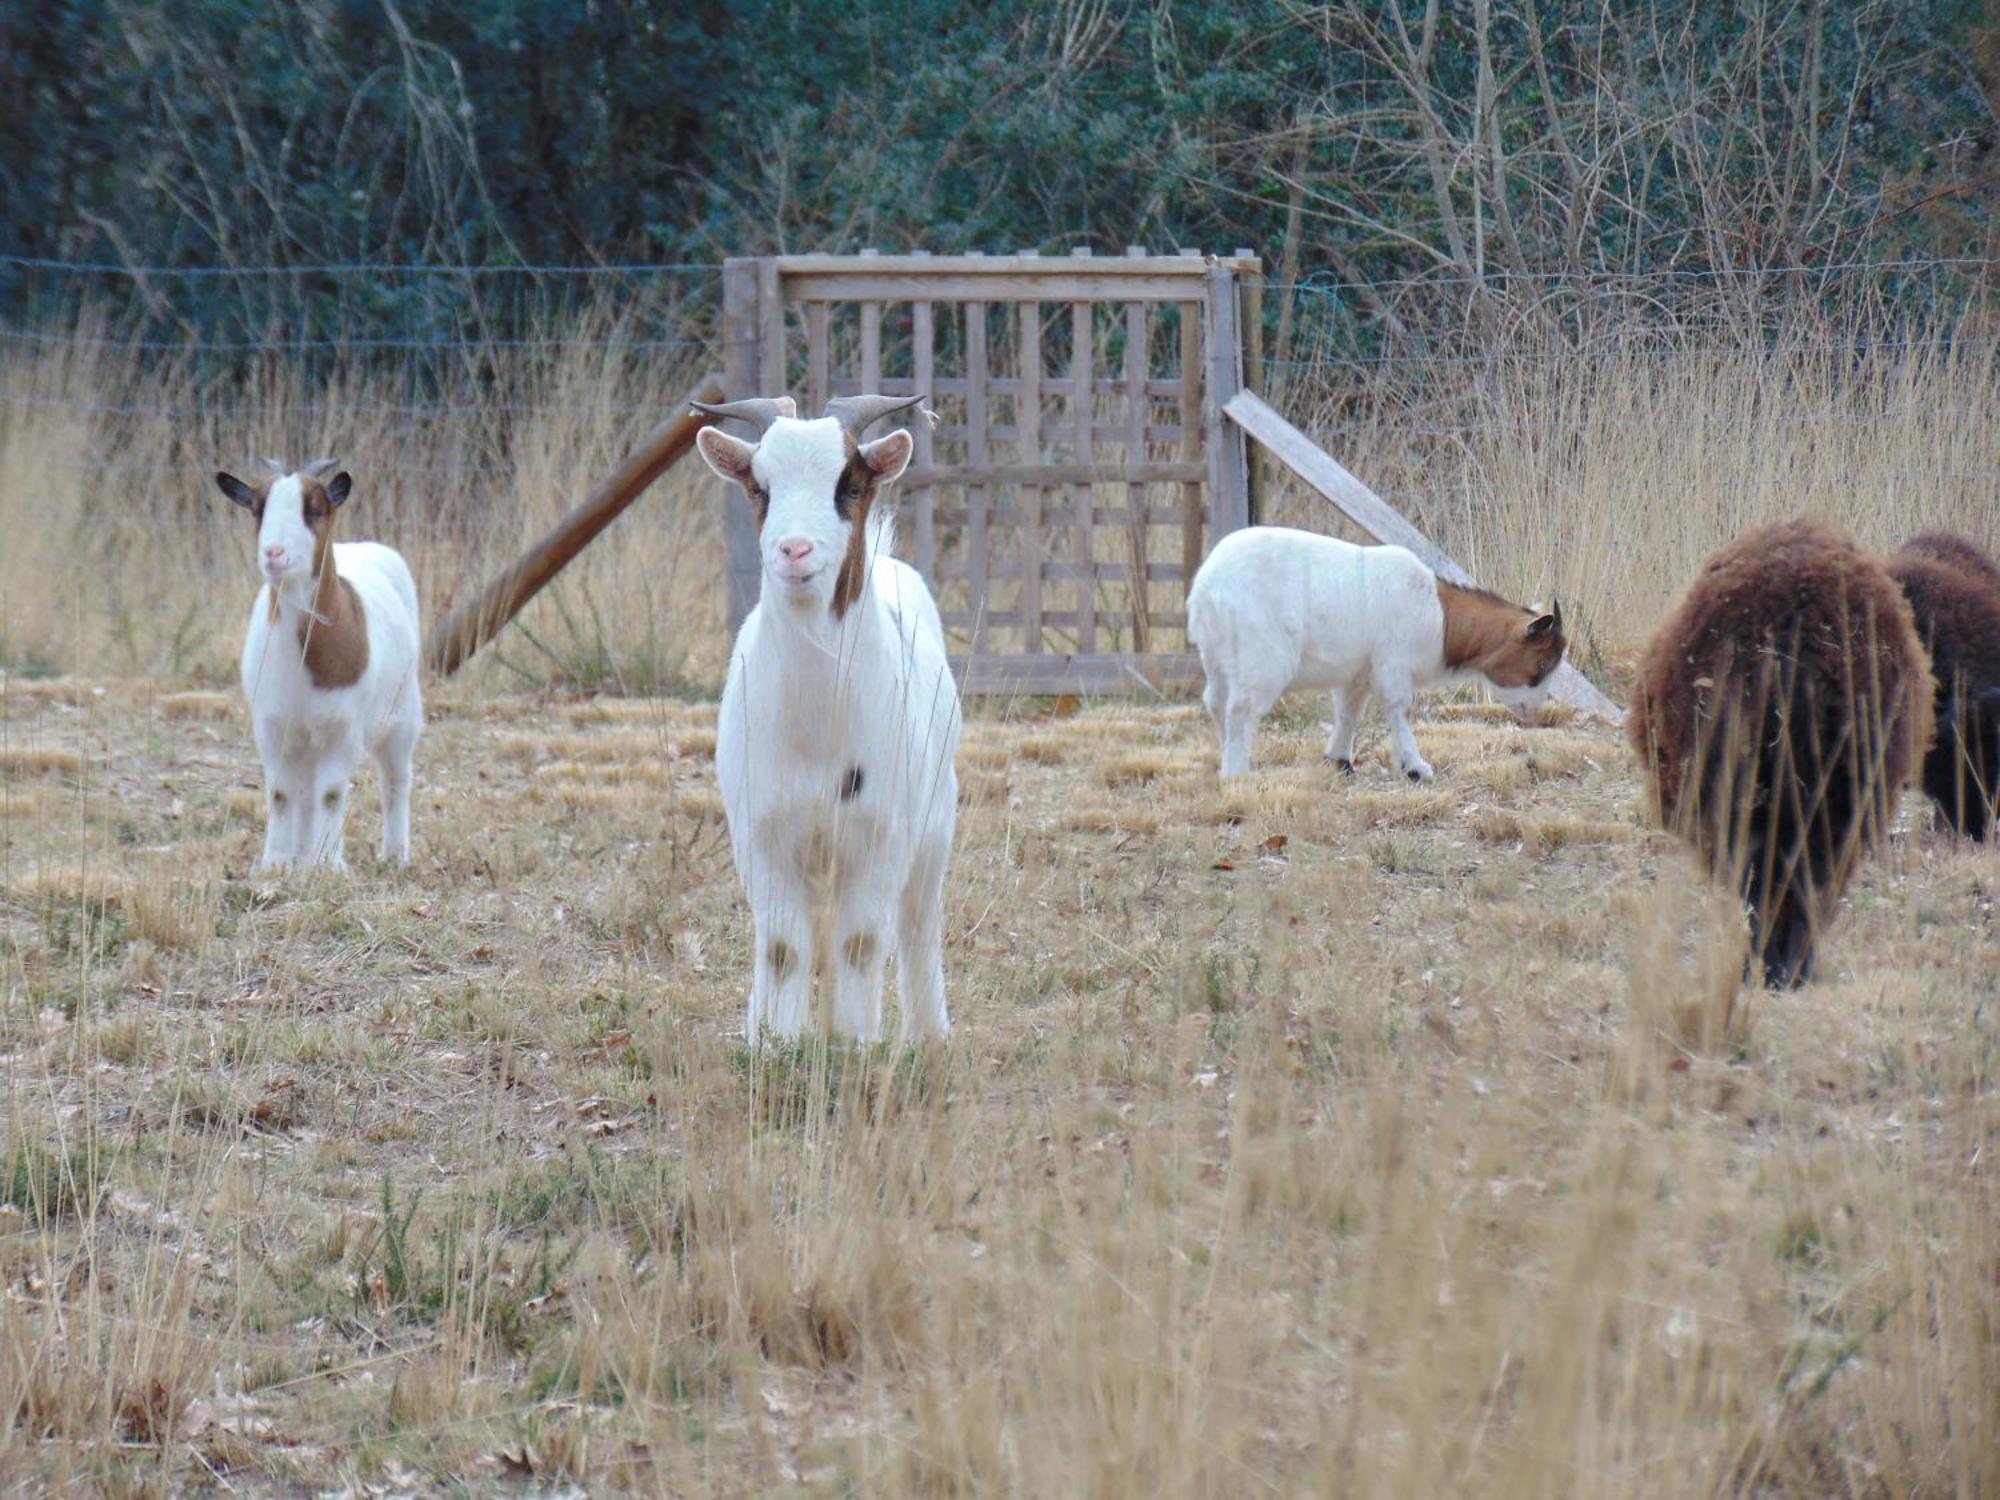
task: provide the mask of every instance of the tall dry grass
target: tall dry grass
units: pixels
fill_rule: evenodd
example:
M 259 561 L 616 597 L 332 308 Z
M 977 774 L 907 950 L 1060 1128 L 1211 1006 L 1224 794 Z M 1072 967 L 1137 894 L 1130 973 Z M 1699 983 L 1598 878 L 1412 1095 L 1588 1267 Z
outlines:
M 1990 418 L 2000 400 L 2000 369 L 1991 340 L 1851 346 L 1832 330 L 1825 341 L 1663 353 L 1655 348 L 1561 359 L 1534 354 L 1421 377 L 1364 398 L 1330 386 L 1292 385 L 1292 417 L 1490 586 L 1521 599 L 1560 595 L 1585 669 L 1619 658 L 1645 637 L 1709 551 L 1751 527 L 1807 513 L 1826 516 L 1879 550 L 1931 525 L 1968 532 L 1990 547 L 2000 542 L 2000 439 Z M 1329 530 L 1329 506 L 1276 471 L 1265 518 Z
M 34 347 L 0 363 L 0 658 L 33 669 L 226 682 L 254 590 L 253 524 L 215 490 L 214 471 L 261 472 L 263 454 L 296 465 L 319 455 L 339 456 L 356 476 L 354 499 L 340 517 L 341 537 L 381 539 L 402 549 L 414 568 L 427 623 L 469 595 L 607 475 L 646 432 L 671 415 L 704 368 L 700 354 L 634 347 L 625 324 L 611 313 L 583 317 L 537 347 L 482 350 L 477 373 L 416 390 L 392 372 L 333 367 L 322 376 L 276 356 L 254 362 L 237 381 L 219 385 L 202 370 L 121 350 L 86 326 L 75 341 Z M 497 684 L 560 680 L 649 692 L 716 678 L 723 656 L 717 491 L 684 465 L 660 483 L 520 618 L 522 629 L 480 668 Z
M 0 659 L 44 669 L 225 680 L 254 581 L 248 523 L 213 491 L 214 469 L 335 452 L 355 469 L 358 490 L 342 534 L 390 540 L 410 556 L 431 619 L 471 592 L 608 472 L 713 362 L 698 351 L 638 347 L 613 311 L 542 333 L 548 348 L 483 350 L 478 373 L 415 392 L 394 372 L 337 371 L 321 380 L 271 358 L 231 385 L 122 351 L 85 326 L 76 340 L 17 349 L 0 364 Z M 1653 346 L 1557 359 L 1540 350 L 1454 363 L 1400 365 L 1370 381 L 1336 367 L 1294 375 L 1281 396 L 1289 416 L 1492 586 L 1522 599 L 1561 595 L 1586 669 L 1617 671 L 1707 551 L 1746 528 L 1806 511 L 1828 516 L 1879 548 L 1928 525 L 1952 526 L 1992 543 L 2000 532 L 2000 453 L 1989 414 L 2000 407 L 2000 372 L 1990 340 L 1871 340 L 1833 329 L 1820 338 L 1665 352 Z M 523 628 L 476 668 L 495 687 L 564 679 L 647 691 L 679 683 L 716 686 L 725 653 L 719 488 L 692 459 L 672 471 L 521 618 Z M 1356 535 L 1344 518 L 1268 458 L 1259 462 L 1260 519 Z M 1115 638 L 1127 609 L 1121 586 L 1100 586 L 1099 612 Z M 1099 560 L 1123 561 L 1121 538 L 1102 537 Z M 1153 536 L 1178 558 L 1177 536 Z

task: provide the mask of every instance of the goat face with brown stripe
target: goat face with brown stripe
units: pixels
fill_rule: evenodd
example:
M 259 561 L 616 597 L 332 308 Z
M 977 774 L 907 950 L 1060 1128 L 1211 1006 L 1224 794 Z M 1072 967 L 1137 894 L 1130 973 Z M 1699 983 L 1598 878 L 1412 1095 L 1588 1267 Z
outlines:
M 227 473 L 217 473 L 217 485 L 231 501 L 251 512 L 258 524 L 258 566 L 263 579 L 281 591 L 287 583 L 306 583 L 303 592 L 311 593 L 311 581 L 330 565 L 334 512 L 346 501 L 351 489 L 351 476 L 342 470 L 323 482 L 320 476 L 332 463 L 322 460 L 295 474 L 282 475 L 254 487 Z
M 831 403 L 828 415 L 816 420 L 797 420 L 789 397 L 761 404 L 772 408 L 760 441 L 751 443 L 707 426 L 696 439 L 703 457 L 717 474 L 744 487 L 759 526 L 764 599 L 802 610 L 823 609 L 842 619 L 867 584 L 872 513 L 879 488 L 901 476 L 914 450 L 910 432 L 900 429 L 869 443 L 857 443 L 855 421 L 845 420 Z M 713 408 L 716 414 L 739 414 L 727 408 Z

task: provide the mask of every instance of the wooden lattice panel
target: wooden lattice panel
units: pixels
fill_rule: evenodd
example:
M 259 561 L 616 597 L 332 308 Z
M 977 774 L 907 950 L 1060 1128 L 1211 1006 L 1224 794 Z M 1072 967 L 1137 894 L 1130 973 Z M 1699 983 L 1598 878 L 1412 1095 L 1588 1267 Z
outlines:
M 731 398 L 792 392 L 814 414 L 831 395 L 927 393 L 940 424 L 914 423 L 915 458 L 896 488 L 902 554 L 915 562 L 936 591 L 953 653 L 968 691 L 1116 691 L 1199 679 L 1185 641 L 1185 591 L 1208 545 L 1249 520 L 1243 439 L 1220 410 L 1242 385 L 1238 298 L 1255 287 L 1255 259 L 1131 254 L 1124 258 L 808 256 L 729 261 L 725 266 L 726 382 Z M 746 613 L 758 589 L 755 541 L 744 506 L 731 504 L 732 621 Z

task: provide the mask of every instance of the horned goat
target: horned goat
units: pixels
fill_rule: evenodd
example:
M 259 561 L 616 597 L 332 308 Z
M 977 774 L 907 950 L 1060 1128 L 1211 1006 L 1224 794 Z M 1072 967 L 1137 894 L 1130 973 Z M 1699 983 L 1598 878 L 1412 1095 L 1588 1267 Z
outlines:
M 923 399 L 865 395 L 831 400 L 820 420 L 799 420 L 790 397 L 695 405 L 708 416 L 748 420 L 761 431 L 754 443 L 705 426 L 696 441 L 710 467 L 745 490 L 757 521 L 762 578 L 760 598 L 737 635 L 719 711 L 717 769 L 735 862 L 755 920 L 755 960 L 745 1028 L 752 1042 L 765 1030 L 795 1038 L 812 1022 L 814 985 L 831 992 L 831 1029 L 867 1042 L 880 1036 L 885 959 L 894 946 L 903 1036 L 939 1035 L 949 1028 L 942 960 L 942 890 L 955 827 L 960 706 L 936 605 L 917 570 L 891 556 L 891 516 L 880 491 L 904 472 L 914 445 L 907 430 L 862 442 L 868 426 Z
M 412 763 L 423 717 L 418 665 L 419 619 L 415 583 L 401 554 L 384 544 L 333 542 L 335 514 L 351 493 L 351 477 L 332 460 L 320 460 L 293 474 L 268 459 L 274 474 L 254 486 L 223 471 L 215 475 L 219 489 L 256 519 L 261 587 L 253 606 L 241 656 L 241 679 L 265 773 L 268 830 L 261 864 L 268 868 L 310 863 L 344 869 L 344 829 L 352 777 L 364 753 L 375 757 L 381 776 L 382 858 L 403 864 L 409 858 Z
M 1831 525 L 1807 518 L 1753 529 L 1714 552 L 1646 648 L 1627 721 L 1631 742 L 1649 774 L 1654 812 L 1662 825 L 1690 841 L 1713 876 L 1734 886 L 1747 906 L 1753 958 L 1769 988 L 1798 987 L 1812 974 L 1816 948 L 1862 855 L 1886 833 L 1900 794 L 1931 740 L 1933 691 L 1929 666 L 1906 599 L 1882 566 Z

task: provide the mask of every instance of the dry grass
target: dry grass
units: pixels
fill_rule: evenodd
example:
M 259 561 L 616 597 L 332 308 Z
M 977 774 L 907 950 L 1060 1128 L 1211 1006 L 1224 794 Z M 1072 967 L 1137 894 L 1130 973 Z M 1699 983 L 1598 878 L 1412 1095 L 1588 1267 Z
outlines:
M 1742 919 L 1638 820 L 1639 788 L 1618 733 L 1553 710 L 1531 731 L 1487 704 L 1439 703 L 1416 726 L 1437 783 L 1398 780 L 1371 724 L 1351 781 L 1321 766 L 1323 700 L 1284 703 L 1259 736 L 1257 774 L 1224 788 L 1199 705 L 983 704 L 967 728 L 946 954 L 958 1031 L 935 1053 L 740 1046 L 750 938 L 714 786 L 712 702 L 575 694 L 577 684 L 713 688 L 721 663 L 714 487 L 676 472 L 459 683 L 433 690 L 407 873 L 371 861 L 373 774 L 362 777 L 346 879 L 255 880 L 263 817 L 255 752 L 227 684 L 249 594 L 249 536 L 205 476 L 234 455 L 343 451 L 360 480 L 351 526 L 406 546 L 433 614 L 485 578 L 668 409 L 689 381 L 623 350 L 613 330 L 543 368 L 499 373 L 523 413 L 392 420 L 360 385 L 308 391 L 279 373 L 246 394 L 280 408 L 265 426 L 80 410 L 204 401 L 187 377 L 68 348 L 0 372 L 0 757 L 0 1475 L 25 1492 L 273 1494 L 588 1489 L 590 1493 L 855 1494 L 1972 1495 L 2000 1490 L 1996 864 L 1909 817 L 1852 888 L 1815 984 L 1797 995 L 1742 991 Z M 1416 510 L 1478 574 L 1523 599 L 1560 591 L 1585 665 L 1618 688 L 1645 632 L 1709 546 L 1769 515 L 1817 508 L 1882 542 L 1936 521 L 1995 536 L 1994 373 L 1922 354 L 1894 363 L 1635 361 L 1493 372 L 1474 433 L 1447 439 L 1327 414 L 1348 466 Z M 1267 514 L 1324 526 L 1328 514 L 1279 484 Z M 168 521 L 99 495 L 185 496 Z
M 1059 723 L 976 717 L 970 738 L 1007 770 L 969 770 L 948 912 L 955 1042 L 936 1054 L 738 1046 L 749 937 L 704 757 L 660 755 L 661 738 L 713 724 L 703 705 L 577 705 L 438 694 L 408 874 L 359 863 L 349 879 L 252 883 L 254 755 L 240 724 L 156 715 L 116 689 L 60 729 L 86 756 L 78 794 L 0 831 L 9 1169 L 0 1221 L 0 1466 L 39 1485 L 177 1492 L 221 1471 L 238 1493 L 536 1480 L 606 1492 L 1211 1494 L 1220 1489 L 1526 1495 L 1977 1493 L 1998 1483 L 2000 1229 L 1987 1170 L 1996 1134 L 1994 975 L 1966 958 L 1993 939 L 1994 864 L 1912 821 L 1856 885 L 1817 984 L 1796 996 L 1740 993 L 1741 928 L 1661 839 L 1634 837 L 1635 782 L 1614 731 L 1437 717 L 1418 726 L 1454 767 L 1417 789 L 1375 764 L 1348 781 L 1316 765 L 1320 725 L 1279 715 L 1265 738 L 1297 762 L 1218 789 L 1208 726 L 1184 709 L 1094 708 Z M 1107 778 L 1090 738 L 1123 744 L 1134 770 Z

